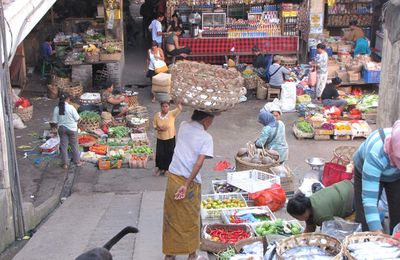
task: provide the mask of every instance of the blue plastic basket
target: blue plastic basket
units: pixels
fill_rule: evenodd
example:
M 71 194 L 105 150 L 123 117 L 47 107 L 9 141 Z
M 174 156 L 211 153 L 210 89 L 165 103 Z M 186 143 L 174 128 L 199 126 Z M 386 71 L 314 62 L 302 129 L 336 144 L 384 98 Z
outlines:
M 367 70 L 363 69 L 363 80 L 367 83 L 379 83 L 380 81 L 380 77 L 381 71 L 377 71 Z

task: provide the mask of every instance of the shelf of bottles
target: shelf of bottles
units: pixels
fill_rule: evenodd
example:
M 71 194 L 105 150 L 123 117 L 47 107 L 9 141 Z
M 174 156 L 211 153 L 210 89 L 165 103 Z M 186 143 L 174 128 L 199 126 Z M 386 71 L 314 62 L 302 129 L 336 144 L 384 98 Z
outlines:
M 373 17 L 372 17 L 374 9 L 373 10 L 373 5 L 372 1 L 346 1 L 340 0 L 342 1 L 337 1 L 335 5 L 328 8 L 327 27 L 349 27 L 349 22 L 353 20 L 357 20 L 359 26 L 371 26 L 372 22 Z

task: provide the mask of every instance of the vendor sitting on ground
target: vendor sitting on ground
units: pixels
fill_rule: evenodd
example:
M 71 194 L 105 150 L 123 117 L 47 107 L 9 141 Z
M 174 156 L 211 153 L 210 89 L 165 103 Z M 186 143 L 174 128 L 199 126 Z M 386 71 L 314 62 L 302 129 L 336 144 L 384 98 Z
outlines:
M 358 55 L 370 55 L 371 53 L 370 47 L 369 46 L 369 42 L 367 38 L 365 37 L 361 37 L 356 40 L 354 52 L 354 57 Z
M 344 35 L 343 39 L 349 41 L 356 42 L 357 39 L 363 37 L 364 37 L 364 32 L 361 28 L 357 26 L 358 22 L 357 20 L 354 20 L 349 23 L 350 27 L 349 26 L 350 31 L 348 34 Z
M 336 88 L 340 86 L 342 82 L 340 78 L 338 77 L 334 77 L 336 78 L 332 79 L 332 83 L 327 85 L 322 93 L 321 97 L 322 99 L 322 104 L 325 106 L 329 106 L 344 107 L 347 105 L 347 101 L 342 99 L 339 99 L 339 94 L 337 89 Z
M 301 193 L 298 194 L 289 200 L 287 206 L 287 212 L 293 217 L 300 221 L 305 221 L 306 225 L 305 232 L 313 232 L 316 230 L 316 226 L 321 226 L 324 221 L 333 220 L 334 217 L 346 218 L 353 213 L 353 209 L 354 189 L 352 184 L 349 180 L 345 180 L 316 192 L 309 197 L 307 197 Z
M 269 67 L 269 72 L 268 70 L 269 76 L 269 84 L 271 88 L 281 89 L 281 85 L 285 83 L 285 79 L 284 76 L 289 74 L 290 72 L 289 70 L 282 65 L 281 64 L 281 58 L 279 55 L 275 55 L 273 61 L 274 59 L 274 63 Z
M 286 140 L 285 131 L 285 126 L 283 122 L 279 120 L 277 121 L 272 113 L 262 108 L 259 113 L 258 120 L 264 127 L 263 128 L 260 136 L 255 143 L 257 147 L 263 147 L 267 149 L 271 149 L 279 153 L 280 157 L 280 164 L 287 160 L 288 156 L 288 145 Z
M 105 107 L 105 109 L 109 112 L 114 116 L 120 117 L 125 115 L 127 111 L 127 106 L 123 104 L 125 101 L 125 96 L 121 95 L 114 95 L 113 92 L 114 88 L 114 84 L 110 82 L 107 81 L 104 85 L 103 84 L 104 88 L 102 95 L 102 102 Z
M 176 27 L 174 32 L 169 33 L 166 39 L 166 46 L 167 54 L 168 54 L 172 56 L 182 56 L 180 57 L 186 58 L 191 51 L 191 48 L 186 46 L 180 46 L 179 43 L 179 37 L 182 33 L 182 28 L 178 27 Z

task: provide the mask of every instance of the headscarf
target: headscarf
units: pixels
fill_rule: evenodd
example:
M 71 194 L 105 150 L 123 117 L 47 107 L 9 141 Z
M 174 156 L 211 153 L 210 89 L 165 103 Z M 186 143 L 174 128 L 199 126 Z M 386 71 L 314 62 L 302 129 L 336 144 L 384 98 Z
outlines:
M 258 117 L 258 121 L 265 126 L 275 127 L 276 126 L 276 122 L 275 118 L 271 112 L 267 111 L 264 109 L 262 109 L 259 114 Z
M 400 170 L 400 120 L 397 120 L 394 124 L 392 128 L 392 131 L 391 136 L 389 136 L 385 138 L 384 147 L 384 151 L 387 153 L 390 160 L 391 165 L 396 167 Z

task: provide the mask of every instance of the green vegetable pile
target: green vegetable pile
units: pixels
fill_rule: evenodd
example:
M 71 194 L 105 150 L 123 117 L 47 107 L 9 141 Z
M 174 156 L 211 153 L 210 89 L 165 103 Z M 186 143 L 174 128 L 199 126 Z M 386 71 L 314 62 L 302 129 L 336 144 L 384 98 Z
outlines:
M 108 135 L 111 137 L 119 138 L 123 138 L 129 135 L 129 129 L 127 127 L 123 126 L 116 126 L 114 127 L 110 127 L 108 130 Z
M 153 153 L 153 149 L 151 147 L 145 146 L 141 146 L 139 147 L 135 147 L 129 150 L 128 153 L 135 154 L 143 154 L 152 155 Z
M 361 111 L 366 111 L 371 108 L 375 108 L 378 107 L 379 96 L 375 94 L 367 94 L 360 100 L 356 107 L 358 109 Z
M 218 258 L 216 259 L 223 260 L 229 260 L 236 255 L 236 253 L 234 249 L 235 248 L 229 247 L 228 248 L 228 249 L 218 254 L 213 254 Z
M 313 133 L 314 130 L 313 129 L 312 125 L 308 122 L 304 120 L 301 120 L 297 121 L 296 125 L 298 129 L 302 132 L 307 133 Z
M 350 105 L 355 105 L 359 102 L 359 98 L 354 96 L 349 96 L 351 97 L 346 98 L 346 100 L 349 106 Z
M 83 121 L 89 123 L 97 123 L 101 121 L 101 116 L 95 112 L 89 111 L 84 111 L 79 114 L 81 121 Z
M 277 219 L 277 220 L 270 222 L 266 222 L 256 227 L 256 232 L 258 236 L 264 236 L 272 234 L 286 235 L 296 235 L 301 233 L 301 228 L 298 224 L 285 221 L 281 219 Z

